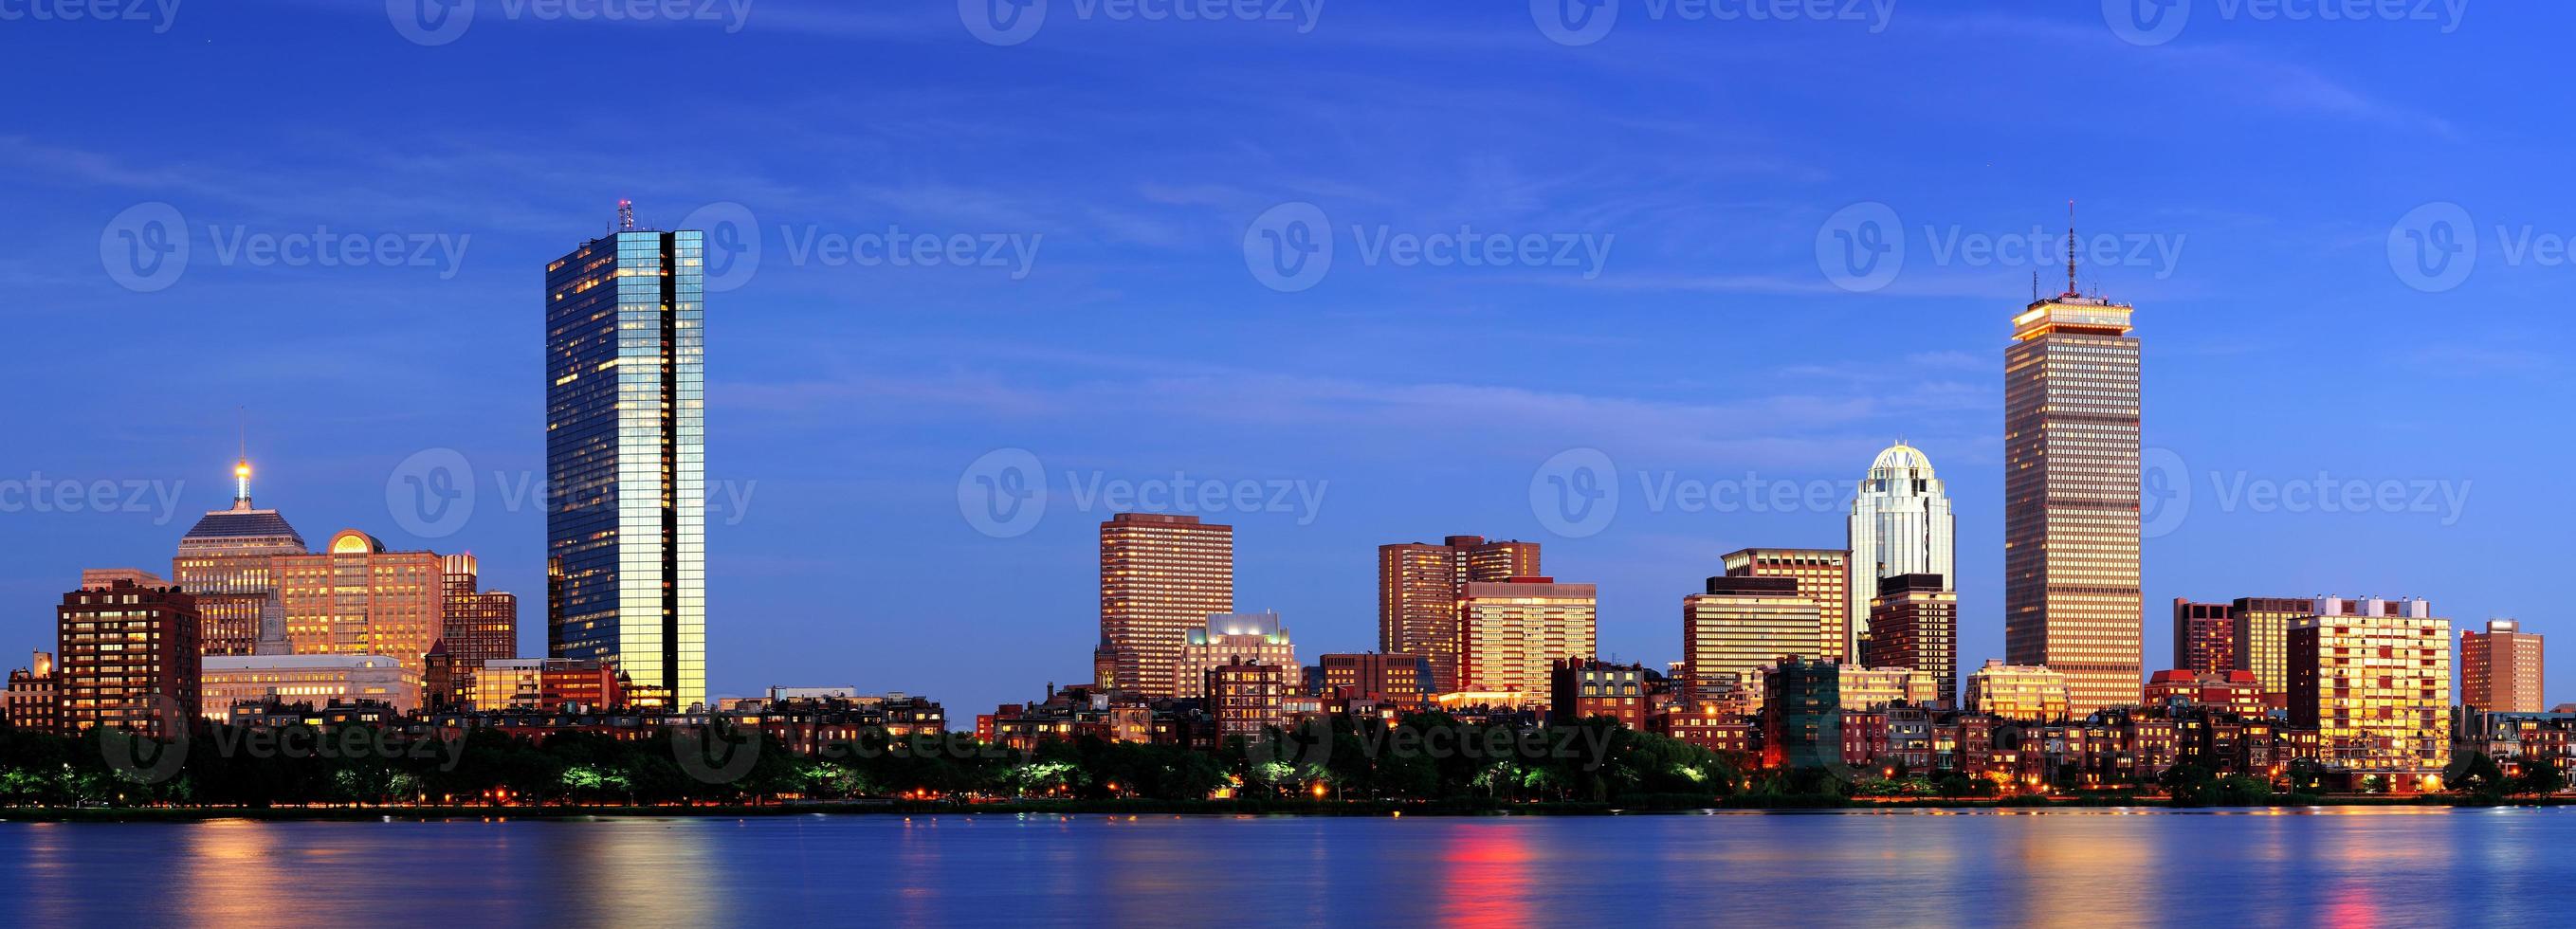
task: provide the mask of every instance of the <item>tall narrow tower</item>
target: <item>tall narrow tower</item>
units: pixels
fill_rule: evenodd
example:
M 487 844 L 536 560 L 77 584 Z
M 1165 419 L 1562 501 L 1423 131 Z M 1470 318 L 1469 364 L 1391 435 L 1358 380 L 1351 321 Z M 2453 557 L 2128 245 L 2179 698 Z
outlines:
M 1848 586 L 1849 639 L 1845 644 L 1847 654 L 1861 655 L 1860 641 L 1867 636 L 1872 601 L 1885 578 L 1915 575 L 1938 575 L 1949 590 L 1956 591 L 1955 520 L 1944 486 L 1923 452 L 1900 441 L 1880 453 L 1857 488 L 1848 528 L 1852 580 Z
M 621 203 L 620 227 L 550 263 L 546 273 L 548 464 L 549 652 L 553 657 L 612 661 L 630 680 L 637 702 L 680 710 L 705 702 L 705 614 L 703 436 L 703 232 L 636 230 L 630 209 Z
M 2044 665 L 2066 676 L 2074 715 L 2137 702 L 2141 694 L 2143 620 L 2140 572 L 2140 342 L 2131 335 L 2133 307 L 2077 292 L 2071 228 L 2068 291 L 2032 302 L 2015 321 L 2014 343 L 2006 351 L 2006 636 L 2007 658 L 2012 665 Z
M 1232 526 L 1203 523 L 1193 516 L 1121 512 L 1099 526 L 1101 648 L 1095 651 L 1095 682 L 1107 689 L 1167 697 L 1179 693 L 1178 673 L 1190 629 L 1204 629 L 1210 617 L 1234 612 Z

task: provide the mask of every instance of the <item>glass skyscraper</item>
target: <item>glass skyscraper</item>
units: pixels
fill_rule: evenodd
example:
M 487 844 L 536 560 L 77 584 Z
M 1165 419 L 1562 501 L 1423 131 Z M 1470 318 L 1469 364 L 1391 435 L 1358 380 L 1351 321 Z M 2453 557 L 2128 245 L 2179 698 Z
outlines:
M 2132 335 L 2131 306 L 2074 293 L 2072 265 L 2068 293 L 2032 303 L 2016 320 L 2015 340 L 2006 351 L 2006 655 L 2013 666 L 2044 666 L 2065 676 L 2074 715 L 2138 703 L 2142 690 L 2143 607 L 2140 557 L 2141 419 L 2140 340 Z
M 1850 629 L 1849 654 L 1861 654 L 1860 642 L 1867 635 L 1872 603 L 1883 579 L 1911 575 L 1939 575 L 1950 590 L 1956 590 L 1955 520 L 1944 486 L 1925 455 L 1918 449 L 1901 442 L 1880 452 L 1856 492 L 1848 528 L 1851 580 L 1848 591 Z
M 629 678 L 637 702 L 684 710 L 704 703 L 703 232 L 637 230 L 621 208 L 621 229 L 578 248 L 547 266 L 547 290 L 549 647 L 551 657 L 610 660 Z

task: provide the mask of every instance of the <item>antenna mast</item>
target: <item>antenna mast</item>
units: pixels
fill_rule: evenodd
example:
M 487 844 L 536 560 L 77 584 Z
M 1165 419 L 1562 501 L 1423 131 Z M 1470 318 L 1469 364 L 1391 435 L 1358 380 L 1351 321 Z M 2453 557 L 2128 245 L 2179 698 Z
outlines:
M 621 231 L 632 231 L 636 228 L 632 203 L 630 199 L 621 199 L 618 203 L 618 220 Z
M 2068 271 L 2068 296 L 2080 296 L 2080 291 L 2077 281 L 2077 246 L 2075 216 L 2075 201 L 2070 199 L 2068 203 L 2069 223 L 2067 273 Z

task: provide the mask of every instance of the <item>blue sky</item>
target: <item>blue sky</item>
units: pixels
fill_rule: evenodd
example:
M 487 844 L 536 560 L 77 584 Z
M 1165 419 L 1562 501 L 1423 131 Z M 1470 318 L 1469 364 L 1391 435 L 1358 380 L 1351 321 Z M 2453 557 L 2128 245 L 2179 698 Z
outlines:
M 1542 540 L 1555 577 L 1601 585 L 1603 649 L 1624 660 L 1677 660 L 1680 601 L 1736 547 L 1841 545 L 1845 486 L 1900 435 L 1938 464 L 1959 509 L 1963 662 L 2001 654 L 2001 351 L 2036 271 L 2058 290 L 2066 200 L 2080 201 L 2088 288 L 2135 302 L 2147 356 L 2147 443 L 2167 489 L 2146 554 L 2148 664 L 2168 660 L 2167 600 L 2331 593 L 2427 596 L 2459 623 L 2506 615 L 2559 634 L 2570 322 L 2556 304 L 2575 270 L 2564 80 L 2549 64 L 2576 14 L 2530 5 L 2425 8 L 2433 18 L 2351 21 L 2194 0 L 2178 34 L 2123 25 L 2092 4 L 1853 7 L 1859 18 L 1715 20 L 1660 1 L 1618 0 L 1602 33 L 1544 33 L 1525 4 L 1279 6 L 1289 20 L 1146 19 L 1131 6 L 1051 0 L 1033 32 L 970 32 L 975 5 L 761 1 L 677 21 L 575 15 L 599 8 L 487 0 L 439 32 L 366 3 L 187 3 L 138 21 L 0 17 L 0 71 L 16 89 L 0 139 L 8 212 L 0 263 L 14 339 L 0 528 L 0 646 L 48 647 L 51 605 L 86 566 L 158 568 L 197 513 L 226 504 L 237 407 L 246 408 L 261 504 L 279 507 L 313 543 L 353 525 L 398 546 L 480 554 L 491 586 L 522 593 L 525 647 L 542 649 L 542 523 L 526 478 L 542 467 L 541 270 L 633 199 L 646 224 L 725 218 L 756 241 L 708 304 L 710 558 L 711 689 L 835 683 L 940 696 L 959 718 L 1087 676 L 1096 627 L 1094 532 L 1120 486 L 1254 481 L 1260 506 L 1201 513 L 1236 526 L 1239 607 L 1283 611 L 1304 655 L 1374 647 L 1374 546 L 1462 532 Z M 1544 463 L 1570 449 L 1597 449 L 1619 476 L 1616 515 L 1560 536 L 1531 504 Z M 1048 497 L 1034 524 L 970 520 L 977 461 L 1001 449 L 1043 469 Z M 473 473 L 474 509 L 450 523 L 401 516 L 388 491 L 427 452 Z M 1286 280 L 1260 266 L 1279 216 L 1320 217 L 1334 254 Z M 187 258 L 141 274 L 133 231 L 173 212 L 184 222 Z M 114 485 L 116 506 L 61 498 L 63 480 Z M 1692 506 L 1660 489 L 1698 484 L 1731 503 Z M 2550 697 L 2576 700 L 2576 662 L 2558 662 Z M 1772 507 L 1822 481 L 1834 499 Z

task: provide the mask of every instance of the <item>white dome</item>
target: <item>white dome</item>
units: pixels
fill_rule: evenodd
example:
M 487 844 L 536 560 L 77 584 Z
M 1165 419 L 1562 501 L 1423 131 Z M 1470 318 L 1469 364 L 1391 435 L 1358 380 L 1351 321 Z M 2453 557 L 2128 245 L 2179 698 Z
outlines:
M 1901 441 L 1879 454 L 1872 466 L 1873 473 L 1885 471 L 1919 471 L 1923 477 L 1932 477 L 1933 467 L 1921 451 Z

